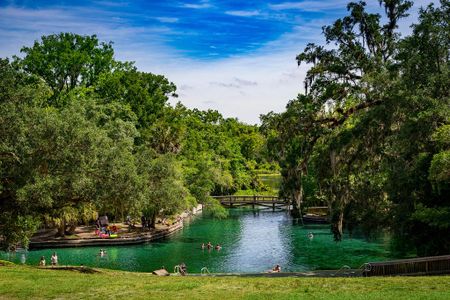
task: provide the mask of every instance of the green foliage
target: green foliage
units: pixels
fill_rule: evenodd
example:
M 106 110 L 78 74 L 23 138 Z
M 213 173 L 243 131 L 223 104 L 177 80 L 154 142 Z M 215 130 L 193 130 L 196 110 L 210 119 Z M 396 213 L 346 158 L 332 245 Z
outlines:
M 98 82 L 95 86 L 95 91 L 98 96 L 105 101 L 118 101 L 128 105 L 138 118 L 138 123 L 140 128 L 148 128 L 159 117 L 163 116 L 163 109 L 167 103 L 169 95 L 175 96 L 176 86 L 161 75 L 156 75 L 149 73 L 139 72 L 134 68 L 130 67 L 125 70 L 120 69 L 113 72 L 103 73 L 98 80 Z
M 263 129 L 268 139 L 269 153 L 280 162 L 283 179 L 282 192 L 292 197 L 299 208 L 301 202 L 310 203 L 319 200 L 326 202 L 332 210 L 332 229 L 337 240 L 341 239 L 344 222 L 350 230 L 356 225 L 361 225 L 367 234 L 379 227 L 391 227 L 394 233 L 396 245 L 414 247 L 420 255 L 446 254 L 450 251 L 448 234 L 443 233 L 450 225 L 448 216 L 450 175 L 449 152 L 449 70 L 450 28 L 449 23 L 450 1 L 443 0 L 437 8 L 431 5 L 421 10 L 418 24 L 414 25 L 412 34 L 402 39 L 396 31 L 397 24 L 411 6 L 410 0 L 379 1 L 385 12 L 385 17 L 367 12 L 364 2 L 348 4 L 349 15 L 324 28 L 325 39 L 332 47 L 310 44 L 297 57 L 298 63 L 311 63 L 305 81 L 306 95 L 300 95 L 288 104 L 284 113 L 263 115 Z
M 150 160 L 148 151 L 143 150 L 143 153 L 140 154 L 140 161 L 139 165 L 141 174 L 143 174 L 144 190 L 144 205 L 143 210 L 151 214 L 157 214 L 161 212 L 166 215 L 170 215 L 184 209 L 188 208 L 194 204 L 186 201 L 193 199 L 186 197 L 190 194 L 184 185 L 181 165 L 172 154 L 158 155 Z
M 0 245 L 0 250 L 15 250 L 16 245 L 19 244 L 23 245 L 23 247 L 27 247 L 30 241 L 30 237 L 37 229 L 40 223 L 38 219 L 32 217 L 27 215 L 15 214 L 8 212 L 4 212 L 0 214 L 0 223 L 2 227 L 0 233 L 0 237 L 2 238 L 2 242 Z
M 20 51 L 26 55 L 23 59 L 16 58 L 25 71 L 31 74 L 37 75 L 43 79 L 53 92 L 53 97 L 49 98 L 50 104 L 60 105 L 57 99 L 60 93 L 71 90 L 80 85 L 89 86 L 93 85 L 98 79 L 99 75 L 104 72 L 108 72 L 112 69 L 114 64 L 112 43 L 100 43 L 95 35 L 89 36 L 82 36 L 77 34 L 67 33 L 61 33 L 42 37 L 41 42 L 36 41 L 32 47 L 23 47 Z
M 132 63 L 115 61 L 112 43 L 100 43 L 96 36 L 83 36 L 71 33 L 61 33 L 43 37 L 31 47 L 22 47 L 23 58 L 15 57 L 14 61 L 0 59 L 0 185 L 0 232 L 2 245 L 6 248 L 22 243 L 25 247 L 39 223 L 57 227 L 59 236 L 72 231 L 77 224 L 91 222 L 99 213 L 109 215 L 111 219 L 122 220 L 128 215 L 136 219 L 143 215 L 151 218 L 153 226 L 158 215 L 173 215 L 200 203 L 206 204 L 208 211 L 219 217 L 226 216 L 226 211 L 210 195 L 231 193 L 237 189 L 248 188 L 258 189 L 260 185 L 255 178 L 259 163 L 265 163 L 264 149 L 265 141 L 257 127 L 243 124 L 234 119 L 225 119 L 216 111 L 190 110 L 179 104 L 172 108 L 168 103 L 169 97 L 176 97 L 176 86 L 163 76 L 138 71 Z

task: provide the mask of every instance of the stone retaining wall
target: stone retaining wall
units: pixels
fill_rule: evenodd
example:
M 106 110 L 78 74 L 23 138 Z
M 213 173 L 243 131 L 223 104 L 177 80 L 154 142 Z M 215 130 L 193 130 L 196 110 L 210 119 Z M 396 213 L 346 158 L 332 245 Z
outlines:
M 128 245 L 139 244 L 148 242 L 166 237 L 182 229 L 183 227 L 183 221 L 181 220 L 165 229 L 150 233 L 143 233 L 137 237 L 120 237 L 112 239 L 110 238 L 105 239 L 97 238 L 70 239 L 64 240 L 51 240 L 30 242 L 29 247 L 31 249 L 59 248 L 70 247 L 98 246 L 119 245 Z M 196 214 L 202 211 L 202 206 L 200 204 L 189 213 L 180 214 L 183 219 Z

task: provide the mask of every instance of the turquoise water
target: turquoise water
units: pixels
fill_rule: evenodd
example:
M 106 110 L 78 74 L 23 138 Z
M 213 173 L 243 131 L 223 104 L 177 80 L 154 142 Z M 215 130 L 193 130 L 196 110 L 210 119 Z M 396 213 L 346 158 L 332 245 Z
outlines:
M 319 269 L 336 269 L 346 265 L 356 268 L 369 261 L 379 261 L 391 259 L 388 236 L 370 242 L 355 234 L 351 239 L 347 235 L 341 243 L 334 242 L 328 225 L 314 225 L 302 226 L 294 223 L 286 212 L 258 211 L 239 209 L 232 209 L 229 218 L 222 220 L 216 220 L 197 215 L 193 220 L 186 222 L 183 230 L 166 239 L 146 244 L 129 246 L 91 247 L 60 249 L 51 249 L 31 251 L 20 251 L 10 254 L 1 252 L 0 257 L 19 263 L 37 265 L 41 256 L 45 256 L 48 263 L 53 251 L 57 251 L 60 265 L 80 265 L 134 271 L 152 271 L 164 265 L 171 273 L 175 265 L 185 262 L 188 268 L 188 272 L 199 273 L 202 267 L 207 267 L 210 272 L 260 272 L 270 269 L 276 264 L 280 264 L 283 271 L 305 271 Z M 209 241 L 213 244 L 221 243 L 222 250 L 202 250 L 200 245 Z M 104 258 L 97 255 L 101 247 L 107 250 L 107 254 Z M 315 235 L 312 239 L 307 238 L 310 231 Z

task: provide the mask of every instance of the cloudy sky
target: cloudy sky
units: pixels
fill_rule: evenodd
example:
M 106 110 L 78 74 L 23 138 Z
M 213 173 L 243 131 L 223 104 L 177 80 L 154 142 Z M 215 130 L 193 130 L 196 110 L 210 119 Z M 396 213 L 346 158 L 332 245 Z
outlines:
M 282 112 L 288 100 L 295 98 L 301 90 L 306 66 L 297 67 L 295 57 L 308 42 L 322 42 L 321 27 L 346 14 L 346 0 L 272 0 L 266 1 L 208 0 L 172 1 L 155 0 L 127 1 L 69 1 L 16 1 L 0 0 L 0 57 L 9 57 L 18 53 L 22 46 L 29 45 L 44 35 L 66 31 L 86 35 L 96 34 L 101 41 L 113 41 L 117 60 L 134 61 L 140 70 L 165 75 L 177 85 L 179 98 L 170 102 L 180 101 L 189 108 L 216 109 L 227 117 L 236 117 L 242 121 L 253 124 L 259 122 L 259 115 L 271 111 Z M 402 22 L 400 30 L 406 35 L 410 30 L 409 26 L 417 17 L 418 8 L 431 2 L 426 0 L 416 0 L 410 17 Z M 377 0 L 367 0 L 368 6 L 372 12 L 381 12 Z

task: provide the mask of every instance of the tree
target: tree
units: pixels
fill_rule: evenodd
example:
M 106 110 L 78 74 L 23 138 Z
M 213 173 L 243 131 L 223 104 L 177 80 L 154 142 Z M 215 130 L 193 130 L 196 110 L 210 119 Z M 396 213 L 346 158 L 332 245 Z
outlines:
M 139 72 L 131 65 L 126 68 L 118 69 L 113 72 L 105 73 L 99 79 L 95 87 L 95 93 L 102 99 L 107 102 L 116 101 L 129 105 L 131 109 L 137 116 L 139 128 L 146 129 L 152 125 L 157 119 L 163 117 L 169 96 L 177 97 L 175 85 L 162 75 L 156 75 L 151 73 Z
M 307 74 L 305 84 L 306 95 L 302 95 L 289 103 L 285 112 L 281 114 L 269 114 L 263 117 L 263 127 L 268 134 L 272 153 L 279 160 L 282 167 L 284 189 L 292 193 L 294 199 L 303 193 L 305 174 L 313 173 L 317 183 L 316 196 L 327 200 L 332 210 L 333 231 L 337 240 L 341 240 L 344 222 L 361 224 L 367 228 L 386 224 L 387 216 L 394 216 L 392 224 L 397 237 L 402 236 L 422 254 L 446 253 L 449 239 L 440 239 L 446 223 L 432 220 L 443 220 L 447 214 L 448 203 L 443 200 L 447 195 L 446 156 L 447 149 L 438 132 L 448 124 L 448 67 L 449 31 L 448 21 L 449 1 L 442 1 L 439 9 L 430 6 L 422 11 L 412 36 L 402 39 L 396 31 L 398 21 L 407 14 L 411 1 L 379 1 L 385 9 L 386 23 L 382 24 L 381 15 L 367 13 L 364 2 L 348 4 L 349 15 L 322 29 L 327 43 L 334 47 L 327 47 L 309 44 L 297 58 L 299 63 L 307 62 L 312 65 Z M 431 243 L 424 243 L 430 232 L 435 232 L 436 239 Z
M 158 214 L 169 215 L 181 210 L 188 208 L 194 204 L 195 200 L 190 195 L 184 184 L 181 165 L 172 154 L 157 155 L 143 147 L 139 154 L 139 158 L 140 174 L 143 179 L 143 201 L 141 205 L 143 213 L 150 218 L 152 227 L 155 227 L 156 218 Z
M 111 71 L 115 65 L 112 43 L 100 43 L 95 35 L 89 36 L 83 36 L 71 33 L 61 33 L 46 36 L 42 36 L 41 41 L 36 41 L 32 47 L 23 47 L 20 51 L 26 55 L 23 59 L 15 58 L 26 72 L 36 75 L 42 78 L 52 90 L 53 95 L 49 100 L 51 105 L 62 105 L 57 101 L 60 94 L 71 90 L 78 86 L 82 85 L 87 87 L 91 86 L 97 81 L 100 74 Z

